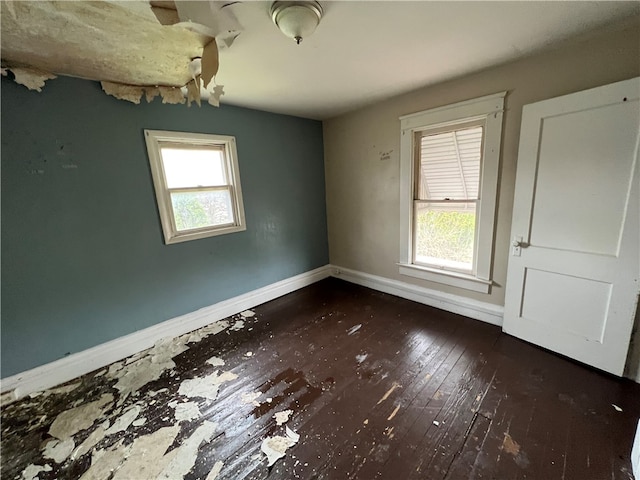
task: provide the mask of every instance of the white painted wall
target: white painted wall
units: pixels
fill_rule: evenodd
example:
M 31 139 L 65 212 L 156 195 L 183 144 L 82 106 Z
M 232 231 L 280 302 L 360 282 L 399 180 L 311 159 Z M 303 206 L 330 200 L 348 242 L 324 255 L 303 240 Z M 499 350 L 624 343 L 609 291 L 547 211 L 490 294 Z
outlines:
M 427 87 L 324 122 L 325 165 L 330 259 L 332 264 L 357 271 L 498 305 L 504 305 L 504 297 L 517 155 L 522 107 L 526 104 L 640 75 L 640 31 L 637 27 L 640 17 L 636 17 L 580 39 L 569 41 L 554 50 L 455 80 Z M 488 295 L 399 275 L 397 266 L 399 250 L 399 182 L 400 116 L 497 92 L 508 90 L 505 106 L 504 125 L 493 271 L 494 286 Z M 415 60 L 429 62 L 428 58 Z

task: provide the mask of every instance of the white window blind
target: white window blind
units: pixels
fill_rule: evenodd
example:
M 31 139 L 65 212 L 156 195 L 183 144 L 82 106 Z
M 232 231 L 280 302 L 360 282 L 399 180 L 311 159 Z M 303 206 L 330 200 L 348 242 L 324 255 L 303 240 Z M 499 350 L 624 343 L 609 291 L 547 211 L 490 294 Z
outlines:
M 480 172 L 483 131 L 482 125 L 469 128 L 440 133 L 422 135 L 420 142 L 419 183 L 417 200 L 441 201 L 446 200 L 477 200 L 479 196 Z

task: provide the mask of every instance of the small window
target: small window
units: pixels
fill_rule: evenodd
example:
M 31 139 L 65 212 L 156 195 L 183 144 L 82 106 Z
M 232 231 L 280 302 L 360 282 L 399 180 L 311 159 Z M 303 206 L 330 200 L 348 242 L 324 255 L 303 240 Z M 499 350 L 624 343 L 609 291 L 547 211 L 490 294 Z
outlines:
M 401 219 L 400 273 L 406 275 L 486 293 L 490 290 L 495 214 L 504 93 L 502 93 L 401 117 L 402 136 L 401 143 Z
M 217 135 L 145 130 L 145 137 L 164 236 L 167 244 L 202 238 L 245 230 L 245 223 L 236 150 L 234 137 Z

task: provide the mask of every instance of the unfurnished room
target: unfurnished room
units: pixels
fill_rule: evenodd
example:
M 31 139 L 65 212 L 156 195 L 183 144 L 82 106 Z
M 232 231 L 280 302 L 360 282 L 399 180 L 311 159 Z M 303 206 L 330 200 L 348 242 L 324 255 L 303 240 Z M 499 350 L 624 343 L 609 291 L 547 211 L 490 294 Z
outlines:
M 43 1 L 1 0 L 1 243 L 0 476 L 5 480 L 427 479 L 640 480 L 640 1 Z

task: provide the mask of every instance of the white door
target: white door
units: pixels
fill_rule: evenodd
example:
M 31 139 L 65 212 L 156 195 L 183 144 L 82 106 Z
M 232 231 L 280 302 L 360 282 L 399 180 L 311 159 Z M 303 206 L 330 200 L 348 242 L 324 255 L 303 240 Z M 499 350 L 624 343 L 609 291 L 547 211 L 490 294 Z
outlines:
M 508 269 L 503 330 L 507 333 L 614 374 L 622 376 L 639 292 L 640 262 L 640 198 L 639 194 L 640 78 L 637 78 L 524 106 L 519 150 L 512 227 L 512 246 Z

